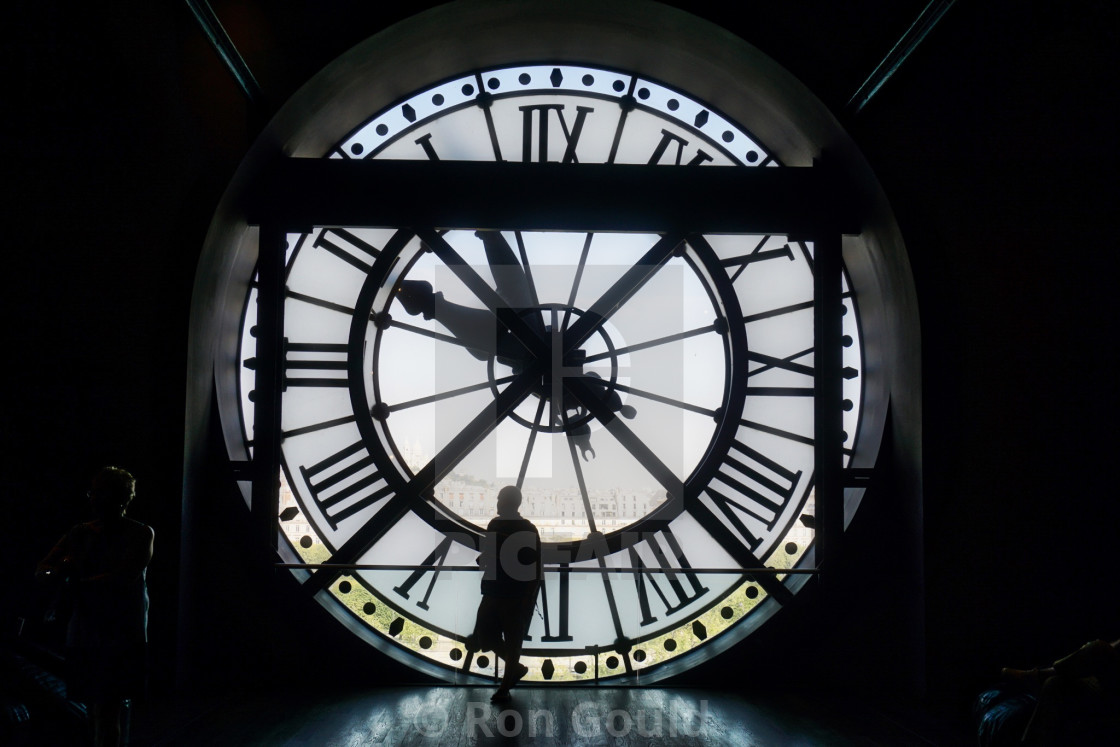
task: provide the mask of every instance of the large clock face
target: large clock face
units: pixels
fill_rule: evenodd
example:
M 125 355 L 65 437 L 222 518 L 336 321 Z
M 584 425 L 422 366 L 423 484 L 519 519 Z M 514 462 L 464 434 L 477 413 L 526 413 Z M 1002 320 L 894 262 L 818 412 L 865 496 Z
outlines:
M 409 226 L 323 227 L 288 236 L 283 317 L 282 471 L 279 522 L 287 561 L 357 566 L 293 571 L 338 618 L 382 650 L 449 678 L 493 675 L 497 661 L 468 643 L 479 598 L 478 548 L 499 488 L 512 483 L 523 488 L 522 514 L 537 524 L 546 548 L 545 582 L 522 655 L 531 681 L 632 680 L 668 672 L 736 640 L 774 613 L 802 584 L 814 551 L 814 246 L 785 236 L 525 231 L 512 224 L 504 230 Z M 332 158 L 413 159 L 663 164 L 665 168 L 706 167 L 781 168 L 764 143 L 702 101 L 635 73 L 584 66 L 531 64 L 472 71 L 415 92 L 374 115 L 322 155 Z M 844 280 L 844 451 L 850 453 L 860 427 L 863 370 L 858 308 Z M 246 297 L 241 334 L 241 417 L 247 446 L 253 431 L 256 290 Z

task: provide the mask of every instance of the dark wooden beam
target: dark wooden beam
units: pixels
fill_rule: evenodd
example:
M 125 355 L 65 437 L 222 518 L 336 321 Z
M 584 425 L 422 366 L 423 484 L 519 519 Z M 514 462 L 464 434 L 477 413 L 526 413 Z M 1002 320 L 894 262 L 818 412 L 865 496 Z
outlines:
M 235 80 L 239 88 L 256 110 L 263 111 L 267 108 L 265 98 L 259 85 L 244 59 L 238 51 L 207 0 L 185 0 L 187 5 L 207 39 Z
M 931 0 L 917 18 L 854 94 L 845 107 L 847 115 L 853 117 L 858 115 L 878 93 L 883 86 L 925 39 L 952 6 L 956 0 Z

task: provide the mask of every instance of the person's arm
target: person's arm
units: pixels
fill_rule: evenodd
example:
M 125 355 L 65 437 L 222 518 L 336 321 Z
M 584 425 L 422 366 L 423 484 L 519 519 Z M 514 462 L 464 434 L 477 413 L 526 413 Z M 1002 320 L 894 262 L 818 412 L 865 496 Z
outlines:
M 494 520 L 491 520 L 483 537 L 479 557 L 477 562 L 479 566 L 484 572 L 484 578 L 488 579 L 493 578 L 497 546 L 495 535 L 493 531 L 493 524 Z
M 74 529 L 64 535 L 38 564 L 36 568 L 35 578 L 39 580 L 46 580 L 51 578 L 64 576 L 72 562 L 72 536 Z

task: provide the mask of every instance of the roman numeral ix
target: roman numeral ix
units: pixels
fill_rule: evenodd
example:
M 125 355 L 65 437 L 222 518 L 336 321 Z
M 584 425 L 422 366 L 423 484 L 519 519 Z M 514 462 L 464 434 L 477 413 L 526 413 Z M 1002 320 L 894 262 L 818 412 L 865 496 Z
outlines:
M 577 106 L 575 120 L 570 129 L 565 118 L 563 104 L 543 104 L 520 107 L 523 117 L 523 161 L 527 163 L 532 161 L 547 162 L 549 158 L 549 130 L 550 112 L 554 112 L 563 132 L 566 144 L 561 163 L 577 163 L 576 149 L 587 115 L 595 110 L 590 107 Z M 534 140 L 536 144 L 537 159 L 533 159 Z
M 313 497 L 332 529 L 337 529 L 340 522 L 376 503 L 393 491 L 384 481 L 381 474 L 376 470 L 374 460 L 365 448 L 364 443 L 360 440 L 309 467 L 300 466 L 299 471 L 310 488 Z M 354 481 L 344 485 L 348 479 L 357 477 Z

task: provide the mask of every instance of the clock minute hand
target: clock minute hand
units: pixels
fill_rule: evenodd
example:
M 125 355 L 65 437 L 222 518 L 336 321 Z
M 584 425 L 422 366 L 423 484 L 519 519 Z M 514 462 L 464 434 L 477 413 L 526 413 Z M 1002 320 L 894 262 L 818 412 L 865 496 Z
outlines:
M 564 350 L 565 356 L 575 350 L 602 327 L 605 322 L 630 298 L 642 288 L 645 284 L 671 257 L 684 239 L 684 235 L 680 233 L 668 233 L 663 236 L 570 327 L 564 333 Z

